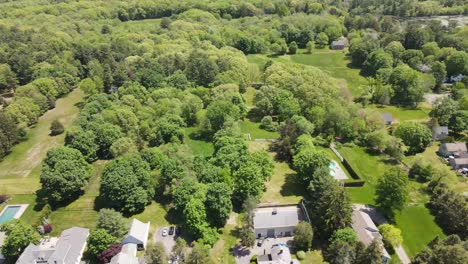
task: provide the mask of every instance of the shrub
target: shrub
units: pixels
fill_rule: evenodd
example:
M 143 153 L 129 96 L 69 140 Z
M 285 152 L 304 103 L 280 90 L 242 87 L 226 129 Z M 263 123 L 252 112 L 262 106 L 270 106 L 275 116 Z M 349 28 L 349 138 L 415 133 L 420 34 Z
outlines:
M 306 256 L 306 253 L 303 251 L 298 251 L 296 254 L 297 258 L 300 260 L 304 260 Z
M 7 201 L 9 198 L 7 195 L 0 195 L 0 204 L 1 204 Z
M 53 229 L 52 225 L 51 224 L 47 224 L 43 226 L 45 234 L 46 233 L 50 233 Z
M 64 127 L 60 121 L 56 120 L 55 120 L 51 123 L 50 130 L 50 135 L 53 136 L 61 134 L 64 132 Z

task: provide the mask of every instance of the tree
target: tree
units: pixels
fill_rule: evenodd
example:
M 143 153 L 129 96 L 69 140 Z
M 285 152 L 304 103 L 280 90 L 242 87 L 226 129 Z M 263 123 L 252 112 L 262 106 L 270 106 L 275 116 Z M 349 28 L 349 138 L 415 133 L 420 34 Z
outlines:
M 234 121 L 238 120 L 241 116 L 240 109 L 235 105 L 230 102 L 224 101 L 217 101 L 210 104 L 207 109 L 206 113 L 206 117 L 209 122 L 210 130 L 215 132 L 222 128 L 225 122 L 230 119 Z
M 459 74 L 467 74 L 468 72 L 468 53 L 462 51 L 458 51 L 452 54 L 453 55 L 448 56 L 445 62 L 448 76 L 455 76 Z
M 309 222 L 303 221 L 296 225 L 294 229 L 294 244 L 296 249 L 307 251 L 311 248 L 312 244 L 313 235 L 313 231 L 311 226 Z
M 180 237 L 177 237 L 177 238 L 174 245 L 172 249 L 172 255 L 179 258 L 184 259 L 187 246 L 187 244 L 185 240 Z
M 392 56 L 381 49 L 379 49 L 369 54 L 369 56 L 363 66 L 363 70 L 366 74 L 373 75 L 379 70 L 383 68 L 391 68 L 393 65 L 393 60 Z
M 306 51 L 308 54 L 312 54 L 312 53 L 315 48 L 315 42 L 311 41 L 309 41 L 308 43 L 307 41 L 306 47 Z
M 392 41 L 384 48 L 385 52 L 386 52 L 392 55 L 394 63 L 396 63 L 400 60 L 405 49 L 403 46 L 400 41 Z
M 140 151 L 140 155 L 144 161 L 146 161 L 149 165 L 151 169 L 152 170 L 161 169 L 161 168 L 163 164 L 168 158 L 159 148 L 154 147 L 152 148 L 146 148 Z
M 389 216 L 393 216 L 393 210 L 402 210 L 404 207 L 408 198 L 408 177 L 401 169 L 397 168 L 391 168 L 378 180 L 376 188 L 376 203 L 379 207 L 384 212 Z
M 48 199 L 49 203 L 56 205 L 56 204 L 72 200 L 82 193 L 82 191 L 86 185 L 90 176 L 90 167 L 80 152 L 74 149 L 66 147 L 59 147 L 48 151 L 43 163 L 40 179 L 42 186 L 42 191 Z
M 186 261 L 186 264 L 202 264 L 200 263 L 207 264 L 211 264 L 212 262 L 209 256 L 209 251 L 208 247 L 200 243 L 194 243 L 194 245 L 191 252 Z
M 87 244 L 88 250 L 92 255 L 96 256 L 101 253 L 102 253 L 114 243 L 118 240 L 103 229 L 97 229 L 93 231 L 92 231 L 89 236 L 87 240 Z
M 136 154 L 126 154 L 114 160 L 106 166 L 102 174 L 100 190 L 100 194 L 106 203 L 113 208 L 124 213 L 134 213 L 143 211 L 144 208 L 153 197 L 155 192 L 151 182 L 148 163 L 142 160 L 140 156 Z
M 336 242 L 338 243 L 334 243 L 329 246 L 326 252 L 326 257 L 327 261 L 331 264 L 350 264 L 354 263 L 354 260 L 356 257 L 355 247 L 354 244 L 343 242 Z
M 193 198 L 188 201 L 184 208 L 183 213 L 185 220 L 185 225 L 188 232 L 190 234 L 196 238 L 202 238 L 203 234 L 208 225 L 207 220 L 206 209 L 203 201 L 199 199 Z
M 118 139 L 111 145 L 111 146 L 109 150 L 113 157 L 117 157 L 121 156 L 125 154 L 133 153 L 137 153 L 138 151 L 137 147 L 133 141 L 133 140 L 127 137 L 123 137 Z
M 445 126 L 449 124 L 450 119 L 457 110 L 457 104 L 455 101 L 448 97 L 443 97 L 445 98 L 440 98 L 435 101 L 433 105 L 433 109 L 430 111 L 429 116 L 433 118 L 437 119 L 438 124 Z
M 323 167 L 328 167 L 330 163 L 330 160 L 327 155 L 323 152 L 312 148 L 308 148 L 301 151 L 294 156 L 293 163 L 298 175 L 305 183 L 310 182 L 311 177 L 318 168 Z
M 189 79 L 193 81 L 197 84 L 207 87 L 213 82 L 215 77 L 219 71 L 219 69 L 216 63 L 210 59 L 207 53 L 198 49 L 194 49 L 190 55 L 187 61 L 186 74 Z
M 401 235 L 401 230 L 389 224 L 383 224 L 378 227 L 379 231 L 383 238 L 384 242 L 388 245 L 390 245 L 395 248 L 396 247 L 402 244 L 403 240 L 402 236 Z
M 151 264 L 164 264 L 168 263 L 167 255 L 165 249 L 164 244 L 161 243 L 163 242 L 158 242 L 153 245 L 150 245 L 147 250 L 146 248 L 145 255 L 145 259 L 146 263 Z
M 439 89 L 445 81 L 446 79 L 447 73 L 445 63 L 437 61 L 431 65 L 431 67 L 432 75 L 434 76 L 436 83 L 436 88 Z
M 17 258 L 21 253 L 30 243 L 37 244 L 40 239 L 39 235 L 33 227 L 25 223 L 21 220 L 13 220 L 0 225 L 0 230 L 5 233 L 6 237 L 4 241 L 1 249 L 1 253 L 6 257 Z
M 424 89 L 420 74 L 416 71 L 410 68 L 406 65 L 400 65 L 394 68 L 389 78 L 389 82 L 392 86 L 394 91 L 394 95 L 392 99 L 392 103 L 415 107 L 417 104 L 423 100 Z
M 207 212 L 210 217 L 209 219 L 212 225 L 217 227 L 221 227 L 225 225 L 227 219 L 228 219 L 231 212 L 232 208 L 231 196 L 232 192 L 228 185 L 224 183 L 213 183 L 209 185 L 206 195 L 206 199 L 205 204 Z
M 374 239 L 371 244 L 369 244 L 365 250 L 364 254 L 361 259 L 360 263 L 365 264 L 363 263 L 370 264 L 381 264 L 382 262 L 382 247 L 377 239 Z
M 100 147 L 96 143 L 96 136 L 93 131 L 86 131 L 78 127 L 72 127 L 71 129 L 67 130 L 65 138 L 65 144 L 66 146 L 77 150 L 81 152 L 87 162 L 94 162 L 97 158 L 97 153 Z
M 277 14 L 281 17 L 288 16 L 290 13 L 288 7 L 284 4 L 286 3 L 282 3 L 278 6 L 277 10 Z
M 0 159 L 6 155 L 14 144 L 17 143 L 18 137 L 18 131 L 17 126 L 13 120 L 7 115 L 2 111 L 0 111 Z
M 318 212 L 321 212 L 320 216 L 319 216 L 317 225 L 320 230 L 325 234 L 329 235 L 333 234 L 337 230 L 343 228 L 350 225 L 352 221 L 351 219 L 352 211 L 351 205 L 351 201 L 345 189 L 334 182 L 333 184 L 328 185 L 329 187 L 324 190 L 320 199 L 317 204 Z
M 434 168 L 431 163 L 427 163 L 422 160 L 417 160 L 412 166 L 409 171 L 409 176 L 412 178 L 417 180 L 421 182 L 426 182 L 430 181 L 435 173 Z
M 329 38 L 328 37 L 324 32 L 320 32 L 316 37 L 315 42 L 316 44 L 319 48 L 323 48 L 327 46 L 329 42 Z
M 298 46 L 296 42 L 294 41 L 292 41 L 289 45 L 289 53 L 292 54 L 296 54 L 296 52 L 298 48 Z
M 128 227 L 126 219 L 122 215 L 121 213 L 111 209 L 104 208 L 99 211 L 99 214 L 96 227 L 99 229 L 103 229 L 107 231 L 111 235 L 118 239 L 122 238 L 126 235 L 128 231 Z
M 64 132 L 64 127 L 61 122 L 57 120 L 53 120 L 50 127 L 50 135 L 53 136 L 61 134 Z
M 451 117 L 449 121 L 449 125 L 450 129 L 451 130 L 455 133 L 459 134 L 468 131 L 468 111 L 464 110 L 457 110 Z
M 250 227 L 246 226 L 244 226 L 239 229 L 239 235 L 241 242 L 242 245 L 249 248 L 255 245 L 255 235 L 253 231 Z
M 16 75 L 11 69 L 9 65 L 7 64 L 0 64 L 0 93 L 7 92 L 9 88 L 10 89 L 11 89 L 15 88 L 18 82 Z
M 244 201 L 248 196 L 252 196 L 257 197 L 261 194 L 264 189 L 264 182 L 261 169 L 255 164 L 250 162 L 242 165 L 240 167 L 237 171 L 235 171 L 233 175 L 234 183 L 234 191 L 236 198 L 240 201 Z
M 451 235 L 443 239 L 437 237 L 432 241 L 420 252 L 415 256 L 412 262 L 414 264 L 440 264 L 438 263 L 462 264 L 466 263 L 466 259 L 468 258 L 468 251 L 466 248 L 466 241 L 462 241 L 457 235 Z
M 397 128 L 394 133 L 396 137 L 401 138 L 404 144 L 409 147 L 409 153 L 415 153 L 422 152 L 432 141 L 432 135 L 430 129 L 424 125 L 420 123 L 414 122 L 402 122 Z
M 329 240 L 330 244 L 339 243 L 347 243 L 352 244 L 358 241 L 357 236 L 355 232 L 352 228 L 348 227 L 347 227 L 340 229 L 336 230 L 330 238 Z
M 98 260 L 102 263 L 110 263 L 112 258 L 116 255 L 121 252 L 122 248 L 122 244 L 118 243 L 114 243 L 116 244 L 113 244 L 108 248 L 101 253 L 97 255 Z

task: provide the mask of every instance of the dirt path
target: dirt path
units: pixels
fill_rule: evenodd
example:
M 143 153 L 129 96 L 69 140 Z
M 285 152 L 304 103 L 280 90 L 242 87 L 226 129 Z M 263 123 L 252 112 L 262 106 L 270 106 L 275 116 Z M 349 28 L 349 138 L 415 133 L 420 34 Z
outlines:
M 0 180 L 3 185 L 3 180 L 9 180 L 27 177 L 33 172 L 39 171 L 38 167 L 49 149 L 53 147 L 63 145 L 65 134 L 53 137 L 49 136 L 50 126 L 53 120 L 58 119 L 66 128 L 70 127 L 74 119 L 78 116 L 79 110 L 76 104 L 82 101 L 84 94 L 81 90 L 75 89 L 65 97 L 57 100 L 55 108 L 45 113 L 34 126 L 28 130 L 29 138 L 18 144 L 13 148 L 11 153 L 4 158 L 0 163 Z

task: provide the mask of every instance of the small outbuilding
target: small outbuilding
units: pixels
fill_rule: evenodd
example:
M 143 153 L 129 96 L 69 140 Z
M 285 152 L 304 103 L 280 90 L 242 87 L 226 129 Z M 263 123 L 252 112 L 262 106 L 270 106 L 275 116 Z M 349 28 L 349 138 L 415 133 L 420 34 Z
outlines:
M 442 140 L 448 136 L 449 135 L 449 131 L 447 126 L 437 126 L 432 129 L 433 139 L 436 140 Z
M 382 113 L 381 116 L 384 121 L 386 125 L 391 126 L 393 121 L 393 117 L 391 113 Z
M 130 225 L 130 229 L 128 234 L 122 241 L 122 245 L 129 244 L 136 244 L 138 250 L 144 250 L 146 247 L 149 234 L 150 224 L 150 222 L 146 223 L 144 223 L 136 219 L 133 219 Z
M 336 50 L 341 50 L 349 46 L 349 42 L 347 38 L 342 36 L 343 37 L 339 37 L 341 38 L 337 40 L 332 42 L 332 44 L 330 46 L 331 49 Z
M 300 208 L 296 206 L 287 206 L 283 207 L 272 207 L 258 208 L 255 210 L 253 219 L 254 231 L 256 237 L 259 238 L 285 237 L 292 236 L 295 227 L 299 222 Z
M 257 263 L 260 264 L 299 264 L 299 261 L 295 259 L 292 259 L 289 248 L 286 245 L 282 244 L 277 244 L 272 246 L 271 251 L 270 253 L 263 255 L 258 255 L 257 258 Z
M 468 157 L 462 157 L 460 158 L 450 158 L 449 161 L 450 164 L 454 170 L 465 169 L 463 168 L 468 168 Z

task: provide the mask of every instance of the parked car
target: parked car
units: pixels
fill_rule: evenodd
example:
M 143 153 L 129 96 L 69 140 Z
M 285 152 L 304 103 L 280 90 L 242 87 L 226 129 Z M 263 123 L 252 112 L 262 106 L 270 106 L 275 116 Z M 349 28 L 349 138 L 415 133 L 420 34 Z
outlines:
M 181 234 L 181 230 L 180 227 L 175 226 L 175 233 L 176 235 L 180 235 Z
M 169 229 L 169 230 L 168 234 L 171 235 L 173 235 L 175 230 L 175 227 L 173 226 L 172 225 Z
M 163 229 L 162 234 L 163 238 L 164 237 L 168 235 L 168 231 L 165 227 L 165 229 Z
M 257 243 L 257 246 L 260 247 L 263 245 L 264 239 L 262 238 L 260 238 Z

